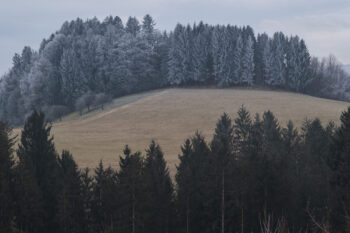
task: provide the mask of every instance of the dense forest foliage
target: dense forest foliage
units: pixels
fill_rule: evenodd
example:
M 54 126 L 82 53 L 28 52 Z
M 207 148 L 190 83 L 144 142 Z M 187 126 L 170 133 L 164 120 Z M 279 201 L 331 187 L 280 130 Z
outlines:
M 226 87 L 237 86 L 266 86 L 280 88 L 328 98 L 350 100 L 350 79 L 333 56 L 321 60 L 311 57 L 304 41 L 297 36 L 286 36 L 280 31 L 269 37 L 266 33 L 255 35 L 251 27 L 224 26 L 220 25 L 212 26 L 201 22 L 192 26 L 178 24 L 172 32 L 161 32 L 155 28 L 155 23 L 151 16 L 146 15 L 141 23 L 134 17 L 130 17 L 124 25 L 119 17 L 108 17 L 102 22 L 95 18 L 84 21 L 79 18 L 70 22 L 65 22 L 59 30 L 48 38 L 43 40 L 37 52 L 26 46 L 21 53 L 13 56 L 13 66 L 0 80 L 0 118 L 14 125 L 22 124 L 34 109 L 44 111 L 49 119 L 54 120 L 71 111 L 98 106 L 112 98 L 131 93 L 169 86 L 182 86 L 197 85 Z
M 16 139 L 11 137 L 11 131 L 6 124 L 0 122 L 0 232 L 43 233 L 120 233 L 223 232 L 263 232 L 348 232 L 350 225 L 350 108 L 341 115 L 341 127 L 336 127 L 331 122 L 324 128 L 319 119 L 307 120 L 299 132 L 290 121 L 286 127 L 281 127 L 271 111 L 266 111 L 261 117 L 257 114 L 253 119 L 243 106 L 238 110 L 238 117 L 232 121 L 226 113 L 218 120 L 212 140 L 208 142 L 198 131 L 183 143 L 174 180 L 170 176 L 161 148 L 155 141 L 151 142 L 144 155 L 140 152 L 134 152 L 126 145 L 122 156 L 114 158 L 119 161 L 119 168 L 105 167 L 102 162 L 92 171 L 88 169 L 79 169 L 71 154 L 65 150 L 59 155 L 55 149 L 53 138 L 50 134 L 51 127 L 45 121 L 44 114 L 35 111 L 26 121 L 19 142 L 18 150 L 14 151 L 13 146 Z

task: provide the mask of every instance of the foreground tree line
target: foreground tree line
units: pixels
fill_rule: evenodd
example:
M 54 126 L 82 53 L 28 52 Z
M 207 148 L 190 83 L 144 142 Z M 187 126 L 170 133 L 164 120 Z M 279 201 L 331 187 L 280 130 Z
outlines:
M 0 232 L 40 233 L 92 233 L 121 232 L 125 233 L 220 232 L 348 232 L 350 225 L 349 219 L 350 203 L 350 108 L 341 115 L 341 127 L 336 127 L 330 122 L 325 128 L 318 119 L 306 120 L 300 131 L 296 130 L 290 121 L 285 129 L 279 125 L 277 120 L 270 111 L 264 112 L 261 119 L 258 113 L 253 119 L 243 106 L 238 112 L 238 117 L 232 121 L 227 114 L 223 114 L 218 121 L 212 140 L 208 143 L 198 131 L 185 141 L 181 148 L 180 160 L 174 180 L 171 179 L 162 150 L 153 140 L 143 156 L 140 152 L 133 152 L 127 145 L 119 159 L 119 168 L 104 167 L 102 160 L 92 172 L 88 169 L 79 169 L 71 154 L 67 150 L 58 155 L 55 149 L 53 138 L 50 134 L 51 127 L 47 124 L 43 113 L 34 112 L 27 120 L 22 132 L 18 148 L 14 151 L 13 146 L 16 139 L 11 137 L 11 131 L 4 122 L 0 124 Z
M 311 57 L 304 41 L 297 36 L 287 36 L 278 31 L 270 38 L 266 33 L 255 35 L 251 27 L 224 26 L 220 25 L 212 26 L 201 22 L 192 26 L 178 24 L 172 32 L 161 32 L 154 27 L 155 23 L 151 16 L 146 15 L 141 23 L 135 17 L 130 17 L 125 24 L 119 17 L 108 17 L 102 22 L 95 18 L 84 21 L 79 18 L 70 22 L 65 22 L 58 31 L 42 41 L 39 51 L 34 51 L 29 47 L 25 47 L 21 54 L 14 54 L 12 67 L 0 80 L 0 118 L 14 125 L 21 125 L 33 109 L 44 111 L 49 119 L 58 119 L 63 115 L 74 110 L 82 112 L 94 105 L 99 106 L 110 99 L 123 95 L 168 86 L 215 85 L 220 87 L 241 86 L 265 86 L 285 89 L 328 98 L 350 100 L 350 79 L 333 56 L 321 60 Z

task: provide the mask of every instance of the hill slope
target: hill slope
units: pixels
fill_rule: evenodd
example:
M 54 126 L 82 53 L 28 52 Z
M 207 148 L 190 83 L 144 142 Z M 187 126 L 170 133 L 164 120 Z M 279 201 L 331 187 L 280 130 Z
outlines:
M 345 102 L 324 99 L 298 94 L 286 92 L 248 89 L 167 89 L 134 95 L 116 99 L 103 110 L 97 110 L 81 117 L 76 113 L 66 117 L 63 121 L 53 125 L 53 131 L 56 146 L 59 151 L 65 148 L 70 150 L 81 167 L 95 167 L 101 158 L 105 163 L 117 167 L 118 156 L 122 154 L 123 146 L 128 143 L 132 150 L 139 150 L 143 152 L 151 140 L 155 139 L 162 146 L 172 173 L 178 160 L 177 156 L 186 137 L 191 136 L 198 129 L 210 140 L 217 120 L 223 112 L 227 112 L 231 117 L 235 117 L 237 111 L 243 103 L 253 116 L 269 109 L 278 117 L 279 121 L 283 126 L 290 119 L 299 127 L 306 118 L 314 118 L 318 116 L 325 125 L 330 119 L 339 124 L 339 117 L 341 112 L 346 109 L 349 104 Z

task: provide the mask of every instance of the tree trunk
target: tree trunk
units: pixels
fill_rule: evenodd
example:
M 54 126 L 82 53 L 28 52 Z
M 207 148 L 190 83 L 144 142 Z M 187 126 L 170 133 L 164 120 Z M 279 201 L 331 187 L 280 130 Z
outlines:
M 224 230 L 225 224 L 225 172 L 223 168 L 222 173 L 222 197 L 221 214 L 221 233 L 223 233 L 226 231 Z
M 136 206 L 135 199 L 135 192 L 133 189 L 133 193 L 132 208 L 132 233 L 135 233 L 135 204 Z
M 189 222 L 189 216 L 190 212 L 189 205 L 189 199 L 187 196 L 187 200 L 186 213 L 186 233 L 189 233 L 190 232 L 189 227 L 190 227 Z
M 241 233 L 244 233 L 244 210 L 242 206 L 241 209 Z

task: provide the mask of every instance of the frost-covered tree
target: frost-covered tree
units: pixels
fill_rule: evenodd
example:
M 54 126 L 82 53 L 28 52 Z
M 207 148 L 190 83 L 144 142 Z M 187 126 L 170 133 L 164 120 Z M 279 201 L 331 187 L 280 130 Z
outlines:
M 174 85 L 178 85 L 184 82 L 186 77 L 185 78 L 184 67 L 184 62 L 186 55 L 186 43 L 185 29 L 182 25 L 178 24 L 175 29 L 172 35 L 171 36 L 171 47 L 169 53 L 169 62 L 168 60 L 169 73 L 168 80 L 170 84 Z
M 233 69 L 232 76 L 232 82 L 235 84 L 241 84 L 242 82 L 242 64 L 241 59 L 242 61 L 243 47 L 243 39 L 241 35 L 238 35 L 237 39 L 235 44 L 234 51 L 232 51 L 232 55 L 233 67 L 230 69 Z
M 151 34 L 155 31 L 154 30 L 155 23 L 152 17 L 148 14 L 144 16 L 142 24 L 142 31 L 147 34 Z
M 242 63 L 242 83 L 250 86 L 253 85 L 254 79 L 253 81 L 254 73 L 254 46 L 252 38 L 249 35 L 248 38 L 245 44 L 243 52 Z
M 269 41 L 266 45 L 264 49 L 263 60 L 263 70 L 264 80 L 266 84 L 271 85 L 272 85 L 274 81 L 273 70 L 273 65 L 272 63 L 273 57 L 272 57 L 273 55 L 270 48 L 270 44 Z
M 37 53 L 28 46 L 13 57 L 13 66 L 0 80 L 0 118 L 14 125 L 22 124 L 33 109 L 46 111 L 52 106 L 65 106 L 72 111 L 80 97 L 89 92 L 102 93 L 112 97 L 117 97 L 131 93 L 167 86 L 190 85 L 216 85 L 220 87 L 227 87 L 237 85 L 259 85 L 274 86 L 319 96 L 346 100 L 350 99 L 348 76 L 334 59 L 312 60 L 304 41 L 295 36 L 288 38 L 281 32 L 275 33 L 271 39 L 266 33 L 255 37 L 252 27 L 225 26 L 221 25 L 213 26 L 201 22 L 192 26 L 178 24 L 172 32 L 161 32 L 155 28 L 155 23 L 151 15 L 145 15 L 141 25 L 135 17 L 129 17 L 124 27 L 121 18 L 109 16 L 100 22 L 96 17 L 85 21 L 79 18 L 75 20 L 64 22 L 60 30 L 43 40 Z
M 204 25 L 201 21 L 198 26 L 194 26 L 193 52 L 194 76 L 193 78 L 195 82 L 201 83 L 205 83 L 212 82 L 213 76 L 213 61 L 211 51 L 211 29 L 208 25 Z
M 300 40 L 299 37 L 290 37 L 287 55 L 287 69 L 288 87 L 298 92 L 304 91 L 308 84 L 312 82 L 312 77 L 310 77 L 310 62 L 311 58 L 303 40 Z
M 275 33 L 271 42 L 272 58 L 272 76 L 273 82 L 272 80 L 271 85 L 277 86 L 281 87 L 285 85 L 285 75 L 286 77 L 285 70 L 286 70 L 285 65 L 285 39 L 283 34 L 281 33 Z
M 223 66 L 225 58 L 226 51 L 224 47 L 225 35 L 225 27 L 221 26 L 215 26 L 213 30 L 212 37 L 212 50 L 213 64 L 213 68 L 215 80 L 216 83 L 220 83 L 220 81 L 224 79 L 225 75 L 224 74 Z
M 136 36 L 140 31 L 141 27 L 139 22 L 136 17 L 129 17 L 127 22 L 126 25 L 126 32 L 127 32 L 133 35 L 134 36 Z

